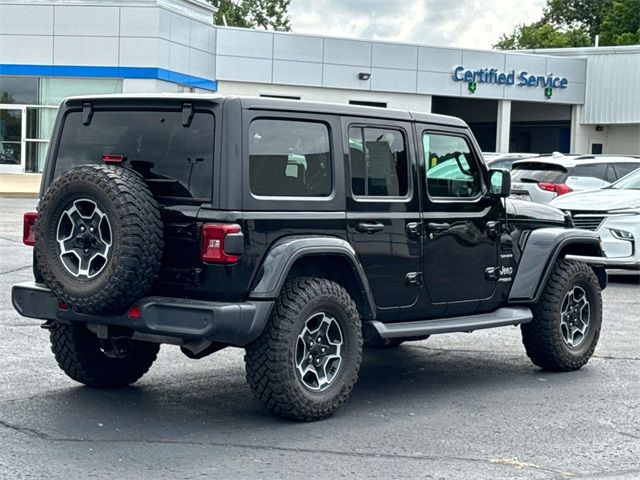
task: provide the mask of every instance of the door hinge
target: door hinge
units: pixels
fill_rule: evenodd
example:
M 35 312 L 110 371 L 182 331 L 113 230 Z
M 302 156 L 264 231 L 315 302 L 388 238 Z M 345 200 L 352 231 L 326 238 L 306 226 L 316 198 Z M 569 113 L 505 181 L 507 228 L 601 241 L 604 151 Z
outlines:
M 486 231 L 488 236 L 491 237 L 496 237 L 501 234 L 502 226 L 500 222 L 498 221 L 489 221 L 486 225 Z
M 485 270 L 485 276 L 486 280 L 497 280 L 498 278 L 498 273 L 500 269 L 499 267 L 487 267 Z
M 406 284 L 409 286 L 423 287 L 423 276 L 421 272 L 409 272 L 406 276 Z
M 422 233 L 423 226 L 422 222 L 409 222 L 411 223 L 407 223 L 406 228 L 407 236 L 417 238 L 421 237 Z

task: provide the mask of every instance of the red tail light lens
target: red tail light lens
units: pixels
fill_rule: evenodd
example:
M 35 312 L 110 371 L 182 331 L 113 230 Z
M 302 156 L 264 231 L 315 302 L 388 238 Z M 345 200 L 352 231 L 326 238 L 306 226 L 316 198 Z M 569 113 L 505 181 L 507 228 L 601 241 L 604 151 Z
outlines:
M 134 319 L 139 319 L 141 314 L 140 309 L 138 306 L 134 306 L 130 308 L 128 312 L 128 317 Z
M 552 183 L 538 182 L 538 187 L 544 190 L 556 193 L 558 195 L 562 195 L 573 191 L 569 186 L 565 184 L 560 184 Z
M 37 216 L 37 212 L 25 212 L 23 218 L 23 242 L 25 245 L 32 246 L 35 244 L 35 232 L 34 227 Z
M 124 156 L 122 155 L 118 155 L 106 154 L 102 156 L 102 161 L 107 164 L 120 164 L 124 162 Z
M 202 225 L 202 237 L 201 258 L 205 263 L 228 264 L 232 264 L 237 262 L 239 258 L 237 252 L 227 253 L 225 250 L 225 242 L 228 236 L 241 233 L 241 227 L 236 224 L 210 224 Z

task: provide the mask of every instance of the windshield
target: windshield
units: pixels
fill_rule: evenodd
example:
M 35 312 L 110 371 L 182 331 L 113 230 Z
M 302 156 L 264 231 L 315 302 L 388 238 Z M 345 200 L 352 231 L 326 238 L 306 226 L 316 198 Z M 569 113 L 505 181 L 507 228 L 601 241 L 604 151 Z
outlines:
M 542 182 L 549 183 L 564 183 L 567 177 L 567 170 L 562 166 L 555 164 L 539 162 L 527 162 L 514 165 L 512 172 L 511 170 L 512 181 L 525 183 L 529 182 L 534 183 L 538 183 Z
M 619 181 L 612 185 L 610 188 L 617 189 L 640 189 L 640 169 L 638 169 L 624 177 Z
M 140 173 L 145 179 L 154 195 L 160 197 L 177 197 L 207 200 L 211 199 L 212 183 L 214 131 L 214 114 L 196 111 L 190 123 L 184 124 L 182 111 L 110 111 L 96 110 L 88 126 L 82 122 L 82 112 L 72 112 L 66 115 L 56 158 L 55 177 L 72 167 L 89 164 L 101 164 L 103 155 L 124 156 L 124 165 Z

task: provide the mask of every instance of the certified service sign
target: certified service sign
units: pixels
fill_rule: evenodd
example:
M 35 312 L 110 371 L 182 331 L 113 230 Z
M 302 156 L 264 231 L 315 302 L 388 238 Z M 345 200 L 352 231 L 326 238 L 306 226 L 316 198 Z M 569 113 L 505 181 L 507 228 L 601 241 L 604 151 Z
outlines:
M 515 69 L 508 72 L 500 72 L 494 68 L 486 68 L 475 70 L 466 70 L 463 66 L 459 66 L 454 69 L 453 76 L 454 81 L 462 81 L 470 83 L 480 83 L 504 85 L 515 85 L 527 87 L 539 87 L 547 89 L 556 89 L 554 88 L 566 89 L 568 85 L 567 78 L 551 75 L 534 75 L 522 70 L 516 75 Z

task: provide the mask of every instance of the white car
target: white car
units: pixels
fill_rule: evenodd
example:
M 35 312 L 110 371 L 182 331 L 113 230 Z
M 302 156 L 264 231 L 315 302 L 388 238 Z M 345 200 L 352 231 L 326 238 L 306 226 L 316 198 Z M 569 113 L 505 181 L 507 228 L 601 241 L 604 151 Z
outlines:
M 611 155 L 595 156 L 588 155 L 582 156 L 574 156 L 552 155 L 517 161 L 513 163 L 513 167 L 511 171 L 512 181 L 512 196 L 518 198 L 546 204 L 555 198 L 576 191 L 597 189 L 609 185 L 640 167 L 640 158 L 629 156 L 615 156 Z
M 612 185 L 598 190 L 570 193 L 553 200 L 550 205 L 571 213 L 576 228 L 596 231 L 601 238 L 606 257 L 603 263 L 610 268 L 640 270 L 640 168 Z

